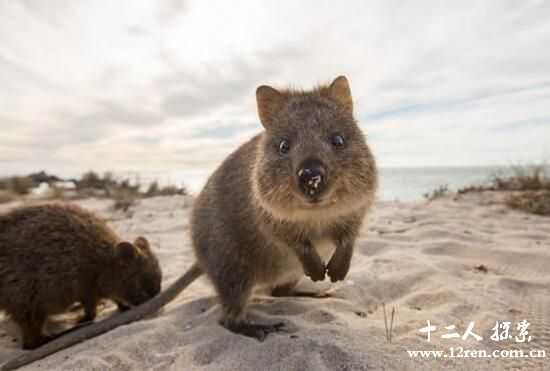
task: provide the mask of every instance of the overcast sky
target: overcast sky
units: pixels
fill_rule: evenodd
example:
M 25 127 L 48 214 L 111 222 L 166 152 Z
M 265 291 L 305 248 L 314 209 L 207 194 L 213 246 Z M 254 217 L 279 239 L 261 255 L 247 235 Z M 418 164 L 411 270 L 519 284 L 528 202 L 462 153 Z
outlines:
M 211 171 L 234 147 L 261 130 L 255 107 L 255 88 L 260 85 L 308 87 L 343 74 L 349 77 L 358 119 L 368 138 L 381 166 L 413 166 L 506 164 L 550 159 L 550 1 L 456 1 L 438 2 L 359 1 L 355 2 L 291 1 L 1 1 L 0 9 L 0 173 L 20 173 L 42 169 L 65 174 L 76 174 L 88 169 L 196 172 Z

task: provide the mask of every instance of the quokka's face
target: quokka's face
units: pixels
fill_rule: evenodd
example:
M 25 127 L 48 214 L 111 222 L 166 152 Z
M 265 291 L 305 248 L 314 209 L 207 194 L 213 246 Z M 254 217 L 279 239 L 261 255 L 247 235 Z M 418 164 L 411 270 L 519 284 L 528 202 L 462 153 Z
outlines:
M 158 294 L 161 290 L 162 273 L 157 259 L 151 250 L 148 242 L 144 237 L 140 237 L 132 244 L 125 242 L 120 243 L 117 247 L 118 258 L 117 260 L 118 266 L 119 282 L 115 283 L 116 287 L 113 299 L 118 303 L 128 307 L 135 306 L 144 303 Z
M 258 193 L 267 204 L 282 205 L 287 208 L 316 209 L 335 207 L 339 204 L 352 202 L 372 193 L 376 185 L 376 176 L 374 159 L 367 145 L 363 134 L 354 119 L 351 107 L 351 96 L 345 78 L 338 78 L 330 87 L 307 93 L 280 93 L 269 87 L 259 88 L 258 96 L 262 94 L 261 89 L 272 89 L 262 93 L 270 94 L 262 116 L 259 96 L 260 117 L 266 129 L 258 162 L 255 167 Z M 335 88 L 335 84 L 344 84 Z

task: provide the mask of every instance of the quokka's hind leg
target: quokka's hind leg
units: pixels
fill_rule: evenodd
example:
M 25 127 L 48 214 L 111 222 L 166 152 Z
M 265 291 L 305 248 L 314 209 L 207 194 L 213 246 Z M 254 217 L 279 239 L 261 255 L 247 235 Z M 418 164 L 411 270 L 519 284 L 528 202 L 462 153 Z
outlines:
M 268 334 L 279 331 L 285 324 L 281 322 L 272 324 L 261 324 L 253 323 L 246 319 L 246 307 L 252 293 L 252 289 L 254 284 L 251 279 L 242 276 L 238 277 L 225 279 L 222 284 L 217 284 L 217 289 L 222 306 L 222 317 L 219 323 L 229 330 L 235 333 L 254 338 L 262 342 Z
M 42 334 L 42 329 L 46 319 L 46 314 L 41 312 L 36 312 L 38 313 L 15 315 L 14 318 L 15 322 L 19 325 L 22 332 L 23 340 L 23 349 L 34 349 L 44 344 L 53 338 L 46 336 Z
M 117 307 L 120 312 L 124 312 L 129 310 L 131 307 L 121 302 L 116 302 Z
M 97 315 L 97 303 L 95 299 L 89 298 L 87 298 L 83 300 L 84 311 L 85 313 L 83 317 L 79 319 L 79 323 L 81 324 L 94 321 Z

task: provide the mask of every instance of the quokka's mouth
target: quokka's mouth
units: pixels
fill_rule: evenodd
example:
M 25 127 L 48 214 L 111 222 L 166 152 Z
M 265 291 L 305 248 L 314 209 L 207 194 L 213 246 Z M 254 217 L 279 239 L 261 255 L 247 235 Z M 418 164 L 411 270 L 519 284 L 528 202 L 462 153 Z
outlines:
M 325 194 L 314 197 L 306 197 L 303 195 L 299 194 L 298 197 L 300 201 L 301 206 L 306 209 L 316 209 L 325 208 L 334 204 L 330 197 L 330 193 L 323 193 Z

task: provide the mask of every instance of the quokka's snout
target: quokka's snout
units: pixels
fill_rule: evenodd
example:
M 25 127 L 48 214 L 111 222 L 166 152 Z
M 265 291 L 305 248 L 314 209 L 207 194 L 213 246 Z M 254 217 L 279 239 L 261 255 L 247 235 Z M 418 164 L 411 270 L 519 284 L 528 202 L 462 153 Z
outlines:
M 305 195 L 308 200 L 313 201 L 317 200 L 324 194 L 328 187 L 328 170 L 326 165 L 318 159 L 314 158 L 309 158 L 302 162 L 296 173 L 297 183 L 301 192 Z

